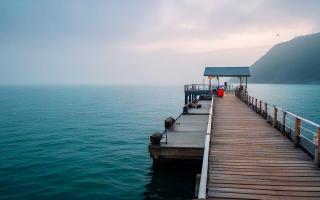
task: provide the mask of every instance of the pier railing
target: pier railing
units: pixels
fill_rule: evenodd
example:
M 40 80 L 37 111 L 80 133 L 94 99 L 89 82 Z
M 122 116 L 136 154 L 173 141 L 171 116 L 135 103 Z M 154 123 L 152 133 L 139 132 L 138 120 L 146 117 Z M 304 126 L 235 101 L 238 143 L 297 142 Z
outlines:
M 184 89 L 185 93 L 187 91 L 209 91 L 209 85 L 207 84 L 192 84 L 188 85 L 184 85 Z M 214 84 L 210 86 L 212 87 L 210 88 L 213 88 L 217 86 Z
M 300 116 L 264 101 L 246 93 L 242 92 L 239 97 L 244 102 L 255 111 L 263 117 L 274 127 L 279 130 L 282 134 L 286 136 L 293 142 L 295 147 L 302 147 L 310 156 L 314 158 L 314 162 L 320 167 L 320 142 L 319 138 L 320 132 L 320 125 L 313 122 Z
M 201 174 L 200 183 L 199 188 L 198 199 L 206 199 L 208 175 L 209 165 L 209 156 L 210 152 L 209 150 L 210 148 L 212 124 L 213 117 L 214 103 L 214 97 L 212 94 L 212 98 L 209 116 L 207 130 L 205 141 L 205 143 L 203 159 Z
M 167 130 L 165 129 L 161 135 L 163 139 L 164 135 L 165 135 L 166 140 L 165 143 L 166 145 L 168 141 L 167 136 Z

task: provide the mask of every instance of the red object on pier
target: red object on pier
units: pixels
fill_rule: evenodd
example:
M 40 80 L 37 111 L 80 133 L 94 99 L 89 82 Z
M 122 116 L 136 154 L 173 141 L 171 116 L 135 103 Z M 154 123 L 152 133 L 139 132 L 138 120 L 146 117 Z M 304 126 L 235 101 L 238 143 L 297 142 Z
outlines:
M 223 97 L 224 95 L 224 89 L 218 89 L 218 97 Z

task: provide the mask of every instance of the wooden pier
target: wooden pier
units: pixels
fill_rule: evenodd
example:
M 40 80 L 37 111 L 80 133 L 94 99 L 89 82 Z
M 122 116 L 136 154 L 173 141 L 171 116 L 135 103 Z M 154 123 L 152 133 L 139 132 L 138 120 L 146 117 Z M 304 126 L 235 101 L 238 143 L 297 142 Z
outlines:
M 224 199 L 320 199 L 320 170 L 313 162 L 312 158 L 299 148 L 294 148 L 294 144 L 273 127 L 262 117 L 257 112 L 259 104 L 253 100 L 246 104 L 234 96 L 227 96 L 224 98 L 214 98 L 214 107 L 209 155 L 208 174 L 200 174 L 207 177 L 206 189 L 207 191 L 205 198 L 210 199 L 218 198 Z M 253 104 L 257 105 L 253 110 L 249 106 Z M 260 104 L 260 114 L 261 112 L 261 102 Z
M 184 85 L 186 107 L 183 108 L 183 114 L 179 116 L 171 128 L 164 131 L 157 143 L 149 143 L 149 153 L 156 165 L 158 161 L 167 160 L 188 159 L 202 162 L 200 182 L 197 175 L 197 199 L 320 199 L 320 125 L 292 113 L 249 95 L 247 91 L 247 84 L 242 85 L 242 81 L 251 75 L 248 67 L 206 67 L 204 75 L 209 77 L 209 85 L 199 84 Z M 240 84 L 232 94 L 219 95 L 219 91 L 223 90 L 219 85 L 219 77 L 236 77 L 240 78 Z M 205 98 L 197 103 L 202 105 L 200 109 L 193 108 L 188 110 L 189 104 L 200 96 Z M 218 81 L 217 88 L 211 86 L 211 81 L 215 76 Z M 218 95 L 224 98 L 217 97 Z
M 201 163 L 203 157 L 205 142 L 205 138 L 209 130 L 210 133 L 210 127 L 208 131 L 208 124 L 211 120 L 212 112 L 210 112 L 212 102 L 212 98 L 207 100 L 198 100 L 197 105 L 201 105 L 201 108 L 188 108 L 186 112 L 182 113 L 176 120 L 171 128 L 167 129 L 163 132 L 162 137 L 159 144 L 153 145 L 151 142 L 148 147 L 149 149 L 150 155 L 153 159 L 154 164 L 158 164 L 164 161 L 184 160 Z

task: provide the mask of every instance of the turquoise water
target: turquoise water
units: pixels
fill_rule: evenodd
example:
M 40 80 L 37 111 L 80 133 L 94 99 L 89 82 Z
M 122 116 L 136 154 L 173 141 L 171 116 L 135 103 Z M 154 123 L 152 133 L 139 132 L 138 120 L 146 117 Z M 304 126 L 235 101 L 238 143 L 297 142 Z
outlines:
M 156 171 L 152 170 L 152 160 L 149 156 L 147 145 L 149 141 L 149 136 L 154 132 L 163 130 L 163 120 L 169 116 L 177 117 L 181 113 L 184 102 L 183 86 L 80 86 L 0 86 L 0 199 L 192 199 L 194 195 L 195 176 L 202 169 L 197 165 L 183 165 L 165 166 L 161 169 Z M 319 105 L 320 99 L 320 85 L 249 85 L 249 93 L 266 100 L 316 122 L 320 123 Z
M 250 84 L 248 87 L 248 93 L 256 97 L 256 98 L 264 100 L 271 104 L 289 111 L 295 114 L 310 120 L 316 123 L 320 124 L 320 84 L 308 85 L 286 84 Z

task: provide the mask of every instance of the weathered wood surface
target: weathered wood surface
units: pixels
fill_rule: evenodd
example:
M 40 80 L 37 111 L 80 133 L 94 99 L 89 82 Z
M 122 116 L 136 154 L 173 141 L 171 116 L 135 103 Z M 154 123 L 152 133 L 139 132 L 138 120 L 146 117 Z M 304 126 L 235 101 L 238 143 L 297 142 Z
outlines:
M 200 108 L 189 108 L 189 114 L 184 114 L 180 115 L 171 128 L 167 130 L 165 137 L 165 134 L 161 140 L 161 145 L 153 145 L 149 144 L 148 148 L 151 156 L 154 160 L 154 161 L 159 159 L 164 161 L 185 159 L 200 162 L 202 161 L 204 149 L 206 135 L 208 126 L 208 122 L 211 104 L 211 100 L 200 100 L 199 103 L 204 106 Z
M 210 150 L 209 164 L 208 196 L 210 200 L 212 198 L 225 199 L 320 199 L 320 171 L 309 156 L 300 149 L 294 148 L 294 144 L 275 129 L 254 111 L 241 101 L 233 96 L 227 96 L 224 98 L 215 98 L 215 105 L 213 125 Z

